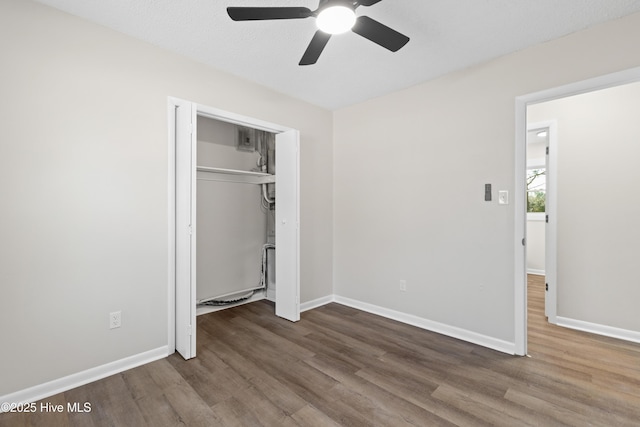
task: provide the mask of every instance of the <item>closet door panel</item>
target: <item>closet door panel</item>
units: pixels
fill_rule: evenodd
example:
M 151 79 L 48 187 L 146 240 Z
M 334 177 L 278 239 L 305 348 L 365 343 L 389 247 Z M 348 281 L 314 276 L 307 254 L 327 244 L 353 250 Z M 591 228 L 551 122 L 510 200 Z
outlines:
M 292 130 L 276 134 L 276 237 L 276 315 L 292 321 L 300 320 L 299 271 L 299 131 Z
M 195 132 L 192 125 L 195 121 L 195 109 L 191 102 L 178 102 L 175 110 L 176 118 L 175 136 L 176 146 L 175 159 L 176 181 L 176 222 L 175 237 L 176 241 L 175 266 L 176 283 L 175 302 L 175 318 L 176 322 L 175 339 L 176 350 L 186 359 L 195 357 L 196 350 L 195 305 L 196 278 L 195 271 L 195 214 L 196 173 L 195 168 Z

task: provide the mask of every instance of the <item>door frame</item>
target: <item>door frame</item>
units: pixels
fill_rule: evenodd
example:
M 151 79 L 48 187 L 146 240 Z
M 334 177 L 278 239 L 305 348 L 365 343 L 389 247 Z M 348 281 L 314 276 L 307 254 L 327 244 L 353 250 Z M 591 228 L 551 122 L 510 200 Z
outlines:
M 527 106 L 549 101 L 640 81 L 640 67 L 633 68 L 553 88 L 516 97 L 515 102 L 515 194 L 514 273 L 514 322 L 515 332 L 514 339 L 515 355 L 527 355 L 527 306 L 526 247 L 526 158 Z
M 299 132 L 295 129 L 265 121 L 173 97 L 168 97 L 168 307 L 168 354 L 173 354 L 176 350 L 176 253 L 177 238 L 176 213 L 177 206 L 176 191 L 176 146 L 178 129 L 176 125 L 176 109 L 180 107 L 191 106 L 191 115 L 193 119 L 190 125 L 193 139 L 197 139 L 196 134 L 197 116 L 203 117 L 278 134 L 288 133 L 295 135 L 295 154 L 292 160 L 295 164 L 289 171 L 294 182 L 288 189 L 289 195 L 295 199 L 291 209 L 293 218 L 289 218 L 286 222 L 288 227 L 295 227 L 295 230 L 288 235 L 293 238 L 294 243 L 295 265 L 291 266 L 294 271 L 289 276 L 294 282 L 292 286 L 292 295 L 287 295 L 286 302 L 295 304 L 295 308 L 286 311 L 290 320 L 295 321 L 299 320 L 300 306 L 299 301 L 300 297 L 299 252 L 300 247 L 299 240 L 300 235 L 299 220 Z M 195 342 L 196 328 L 193 324 L 191 330 L 192 341 L 188 358 L 195 357 Z M 195 305 L 195 290 L 192 290 L 191 302 Z M 192 315 L 195 320 L 195 306 Z M 191 246 L 195 246 L 195 238 Z M 195 226 L 192 233 L 195 235 Z M 191 205 L 195 205 L 194 199 Z M 195 162 L 195 152 L 193 156 Z

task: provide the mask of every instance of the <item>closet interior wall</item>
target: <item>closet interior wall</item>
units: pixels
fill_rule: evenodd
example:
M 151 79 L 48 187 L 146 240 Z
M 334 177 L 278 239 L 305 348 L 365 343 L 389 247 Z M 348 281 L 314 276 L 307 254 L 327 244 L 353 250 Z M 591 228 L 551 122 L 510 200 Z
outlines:
M 232 295 L 228 299 L 234 299 L 233 293 L 260 286 L 262 269 L 263 246 L 267 243 L 275 243 L 275 211 L 268 208 L 261 184 L 247 183 L 246 177 L 241 174 L 224 174 L 198 171 L 197 176 L 196 224 L 196 300 L 200 301 L 225 295 Z M 235 171 L 261 172 L 260 146 L 265 143 L 264 154 L 267 149 L 267 140 L 271 140 L 268 145 L 274 150 L 273 134 L 262 135 L 262 140 L 256 144 L 256 151 L 249 147 L 238 147 L 238 125 L 199 116 L 197 123 L 197 166 Z M 269 268 L 267 278 L 269 295 L 259 290 L 255 297 L 263 296 L 274 297 L 274 251 L 269 251 L 267 259 Z M 268 184 L 266 198 L 274 198 L 274 184 Z M 274 169 L 273 163 L 269 168 Z

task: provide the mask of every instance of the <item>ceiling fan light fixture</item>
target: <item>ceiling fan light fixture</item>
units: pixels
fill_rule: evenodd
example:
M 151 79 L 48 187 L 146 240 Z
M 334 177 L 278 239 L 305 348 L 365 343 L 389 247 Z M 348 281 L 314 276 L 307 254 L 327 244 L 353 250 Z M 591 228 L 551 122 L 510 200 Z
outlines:
M 319 29 L 329 34 L 340 34 L 349 31 L 354 25 L 356 21 L 356 15 L 354 9 L 347 6 L 339 5 L 341 6 L 333 6 L 323 9 L 317 16 L 316 22 Z

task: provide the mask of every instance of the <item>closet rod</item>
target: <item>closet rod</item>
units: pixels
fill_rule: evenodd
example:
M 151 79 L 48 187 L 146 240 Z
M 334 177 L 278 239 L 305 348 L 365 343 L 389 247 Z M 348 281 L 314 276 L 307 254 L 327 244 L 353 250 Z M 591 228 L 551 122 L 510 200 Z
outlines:
M 264 177 L 273 176 L 273 175 L 267 173 L 261 172 L 248 171 L 222 168 L 201 166 L 196 166 L 197 172 L 205 172 L 225 174 L 235 175 L 239 175 L 260 177 Z

